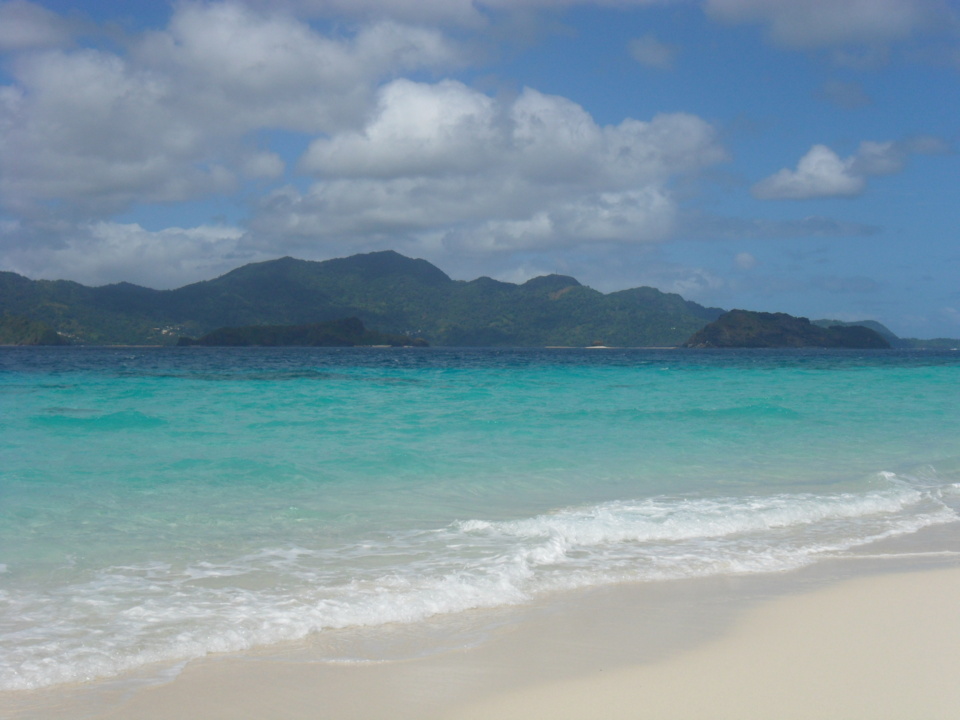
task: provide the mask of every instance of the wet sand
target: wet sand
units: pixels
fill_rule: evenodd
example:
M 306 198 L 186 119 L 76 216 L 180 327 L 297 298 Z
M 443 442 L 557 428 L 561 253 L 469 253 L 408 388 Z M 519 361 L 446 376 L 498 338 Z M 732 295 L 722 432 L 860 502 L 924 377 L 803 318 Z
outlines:
M 488 628 L 474 647 L 440 650 L 417 657 L 377 662 L 329 662 L 316 659 L 317 647 L 290 647 L 240 655 L 210 657 L 187 664 L 171 681 L 145 686 L 108 682 L 101 690 L 60 688 L 28 696 L 0 697 L 4 717 L 117 720 L 226 719 L 236 720 L 346 718 L 445 718 L 463 720 L 530 718 L 765 718 L 871 718 L 954 718 L 960 716 L 960 564 L 954 559 L 946 567 L 870 574 L 844 580 L 823 572 L 770 577 L 724 578 L 608 588 L 562 596 L 533 607 L 476 614 L 473 618 L 439 619 L 431 631 L 462 633 L 465 622 Z M 390 652 L 417 654 L 400 644 L 416 644 L 418 635 L 400 627 Z M 375 644 L 382 631 L 367 631 L 365 642 Z

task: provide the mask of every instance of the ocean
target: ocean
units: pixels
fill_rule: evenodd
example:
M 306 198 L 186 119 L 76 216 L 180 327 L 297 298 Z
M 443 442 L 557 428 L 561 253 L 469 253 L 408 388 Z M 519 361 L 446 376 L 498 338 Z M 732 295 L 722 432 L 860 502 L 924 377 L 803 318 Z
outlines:
M 931 535 L 919 551 L 933 555 L 956 551 L 939 543 L 960 524 L 960 353 L 945 351 L 728 351 L 579 349 L 349 349 L 69 348 L 0 348 L 0 691 L 19 691 L 107 679 L 208 655 L 295 642 L 345 628 L 415 627 L 438 617 L 533 603 L 566 591 L 622 583 L 658 583 L 683 578 L 777 573 L 874 553 L 892 539 Z

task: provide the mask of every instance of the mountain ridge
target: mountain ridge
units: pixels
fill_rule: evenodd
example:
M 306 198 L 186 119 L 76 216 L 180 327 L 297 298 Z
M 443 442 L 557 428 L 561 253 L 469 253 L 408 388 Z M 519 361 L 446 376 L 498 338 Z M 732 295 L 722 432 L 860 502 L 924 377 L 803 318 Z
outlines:
M 300 326 L 357 317 L 372 332 L 423 338 L 434 346 L 512 346 L 523 347 L 609 345 L 628 347 L 679 346 L 726 312 L 650 287 L 635 287 L 604 294 L 567 275 L 548 274 L 515 284 L 483 276 L 470 280 L 454 280 L 430 262 L 387 250 L 319 261 L 303 260 L 289 256 L 243 265 L 221 275 L 170 290 L 158 290 L 124 282 L 92 287 L 68 280 L 33 280 L 9 271 L 0 271 L 0 313 L 19 316 L 52 328 L 66 342 L 96 345 L 175 345 L 180 337 L 199 337 L 224 327 Z M 876 332 L 897 348 L 957 347 L 959 340 L 900 338 L 876 321 L 848 322 L 816 319 L 814 326 L 864 326 Z
M 201 336 L 223 327 L 294 326 L 356 317 L 374 332 L 424 337 L 432 345 L 473 346 L 507 346 L 588 345 L 598 341 L 619 346 L 677 345 L 723 312 L 720 308 L 708 308 L 654 288 L 637 288 L 605 294 L 583 285 L 573 277 L 555 274 L 536 277 L 518 285 L 488 278 L 454 280 L 427 260 L 410 258 L 391 250 L 312 262 L 288 257 L 243 265 L 217 277 L 170 290 L 156 290 L 123 282 L 93 288 L 69 281 L 30 280 L 14 273 L 0 273 L 0 309 L 46 323 L 72 342 L 84 344 L 175 344 L 180 336 Z

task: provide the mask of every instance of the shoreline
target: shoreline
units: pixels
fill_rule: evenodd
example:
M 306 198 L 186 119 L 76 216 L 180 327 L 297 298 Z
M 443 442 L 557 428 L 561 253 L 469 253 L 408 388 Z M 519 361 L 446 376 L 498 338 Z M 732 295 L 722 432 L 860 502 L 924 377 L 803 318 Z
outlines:
M 261 719 L 369 718 L 478 720 L 482 718 L 705 718 L 953 718 L 960 710 L 960 687 L 953 681 L 960 657 L 960 557 L 922 554 L 897 560 L 845 559 L 775 576 L 730 576 L 600 588 L 565 594 L 531 606 L 470 613 L 429 622 L 434 639 L 460 631 L 463 638 L 483 626 L 482 638 L 468 646 L 417 653 L 416 643 L 425 639 L 421 628 L 396 627 L 331 633 L 355 641 L 366 638 L 374 655 L 392 633 L 401 659 L 330 662 L 310 643 L 205 658 L 180 665 L 166 679 L 105 681 L 97 684 L 0 695 L 0 710 L 16 720 L 57 717 L 62 720 Z

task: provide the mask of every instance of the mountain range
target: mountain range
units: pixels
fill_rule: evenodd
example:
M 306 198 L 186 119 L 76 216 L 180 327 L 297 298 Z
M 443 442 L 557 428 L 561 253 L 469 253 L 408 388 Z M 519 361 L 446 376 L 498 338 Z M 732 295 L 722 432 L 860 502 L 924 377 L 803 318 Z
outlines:
M 76 345 L 176 345 L 181 337 L 197 338 L 225 328 L 305 326 L 356 317 L 369 333 L 421 340 L 435 346 L 502 346 L 525 347 L 605 345 L 625 347 L 677 347 L 725 314 L 721 308 L 706 307 L 650 287 L 639 287 L 605 294 L 585 286 L 570 276 L 551 274 L 515 284 L 484 277 L 469 281 L 454 280 L 426 260 L 409 258 L 390 250 L 317 262 L 286 258 L 245 265 L 214 279 L 171 290 L 156 290 L 123 282 L 94 288 L 70 281 L 32 280 L 12 272 L 0 272 L 0 344 L 51 343 L 54 337 Z M 894 347 L 956 347 L 957 339 L 922 341 L 899 338 L 880 323 L 816 320 L 814 326 L 862 325 L 876 331 Z
M 0 272 L 0 311 L 46 324 L 71 341 L 80 344 L 176 344 L 180 336 L 199 336 L 223 327 L 300 325 L 356 317 L 372 331 L 422 338 L 434 346 L 581 346 L 595 344 L 626 346 L 675 346 L 723 313 L 722 309 L 705 307 L 647 286 L 604 294 L 563 275 L 546 275 L 518 285 L 483 277 L 470 281 L 455 281 L 426 260 L 409 258 L 389 250 L 317 262 L 286 258 L 246 265 L 215 279 L 172 290 L 156 290 L 125 283 L 92 288 L 70 281 L 31 280 L 11 272 Z

